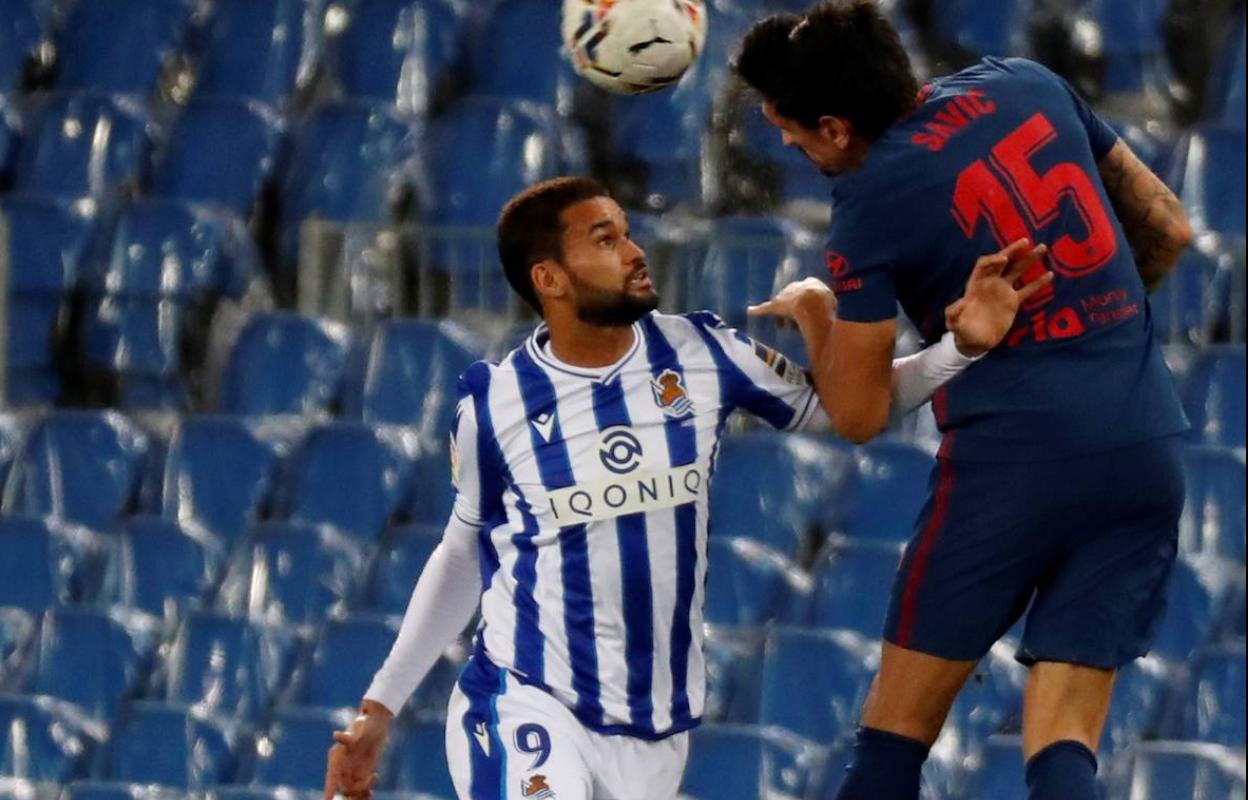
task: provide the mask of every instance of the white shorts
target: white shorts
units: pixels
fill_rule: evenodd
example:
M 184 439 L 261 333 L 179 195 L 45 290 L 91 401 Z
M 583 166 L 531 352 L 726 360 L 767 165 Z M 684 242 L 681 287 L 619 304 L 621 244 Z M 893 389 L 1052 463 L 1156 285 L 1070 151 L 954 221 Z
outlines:
M 502 670 L 497 693 L 469 699 L 457 683 L 448 706 L 446 741 L 448 766 L 459 800 L 674 800 L 678 793 L 688 753 L 688 732 L 679 733 L 655 742 L 623 735 L 602 735 L 585 728 L 563 704 L 542 690 L 523 684 Z

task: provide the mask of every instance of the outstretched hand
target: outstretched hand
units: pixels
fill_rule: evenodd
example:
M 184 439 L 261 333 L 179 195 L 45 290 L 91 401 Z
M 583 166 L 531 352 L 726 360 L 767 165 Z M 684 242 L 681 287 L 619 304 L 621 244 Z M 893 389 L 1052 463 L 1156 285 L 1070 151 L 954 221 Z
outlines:
M 1048 251 L 1045 245 L 1032 246 L 1028 239 L 1020 239 L 998 252 L 978 259 L 961 298 L 947 307 L 945 313 L 947 329 L 953 332 L 958 350 L 968 356 L 978 356 L 996 347 L 1013 327 L 1019 307 L 1053 280 L 1053 273 L 1046 270 L 1024 282 L 1024 277 Z
M 329 749 L 326 779 L 324 790 L 324 800 L 333 800 L 338 793 L 347 798 L 366 800 L 371 797 L 377 781 L 376 767 L 388 740 L 390 720 L 394 717 L 383 705 L 366 700 L 361 711 L 346 731 L 336 731 L 333 735 L 335 744 Z

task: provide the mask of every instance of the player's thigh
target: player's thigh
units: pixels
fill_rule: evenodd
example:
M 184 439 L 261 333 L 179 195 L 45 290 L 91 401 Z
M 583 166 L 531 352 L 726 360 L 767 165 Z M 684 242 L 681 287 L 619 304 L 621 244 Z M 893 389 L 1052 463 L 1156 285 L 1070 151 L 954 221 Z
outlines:
M 543 800 L 547 798 L 592 800 L 591 783 L 586 734 L 570 713 L 550 695 L 507 678 L 502 692 L 473 696 L 456 687 L 448 707 L 446 738 L 448 764 L 459 800 Z
M 657 741 L 649 741 L 632 737 L 591 734 L 596 758 L 594 774 L 594 800 L 676 800 L 687 761 L 689 749 L 689 736 L 686 731 Z
M 953 661 L 906 649 L 884 642 L 880 669 L 872 685 L 863 709 L 862 724 L 867 727 L 886 731 L 918 740 L 930 745 L 937 738 L 956 696 L 977 664 L 974 660 Z

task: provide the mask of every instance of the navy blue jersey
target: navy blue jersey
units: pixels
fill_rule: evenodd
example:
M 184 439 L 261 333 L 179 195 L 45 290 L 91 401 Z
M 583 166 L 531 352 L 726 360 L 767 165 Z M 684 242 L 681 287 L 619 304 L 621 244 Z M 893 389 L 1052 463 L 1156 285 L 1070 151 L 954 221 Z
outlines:
M 867 323 L 895 317 L 898 303 L 930 342 L 945 332 L 944 309 L 961 295 L 976 259 L 1024 236 L 1048 245 L 1047 267 L 1055 273 L 1053 285 L 1030 300 L 1004 344 L 939 391 L 933 399 L 945 457 L 968 460 L 1041 460 L 1103 450 L 1185 430 L 1188 426 L 1153 334 L 1148 301 L 1131 251 L 1098 174 L 1097 164 L 1115 144 L 1117 137 L 1059 77 L 1032 61 L 991 59 L 924 88 L 918 109 L 891 127 L 872 147 L 863 166 L 833 181 L 833 213 L 827 259 L 842 319 Z

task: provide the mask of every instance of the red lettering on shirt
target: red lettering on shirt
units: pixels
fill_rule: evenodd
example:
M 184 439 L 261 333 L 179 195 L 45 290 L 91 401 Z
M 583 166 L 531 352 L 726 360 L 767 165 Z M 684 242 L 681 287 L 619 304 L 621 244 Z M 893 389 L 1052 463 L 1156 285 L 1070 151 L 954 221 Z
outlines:
M 972 89 L 947 102 L 934 116 L 932 121 L 924 124 L 923 131 L 913 135 L 911 142 L 934 152 L 942 150 L 950 138 L 965 128 L 972 122 L 995 112 L 998 106 L 981 90 Z

